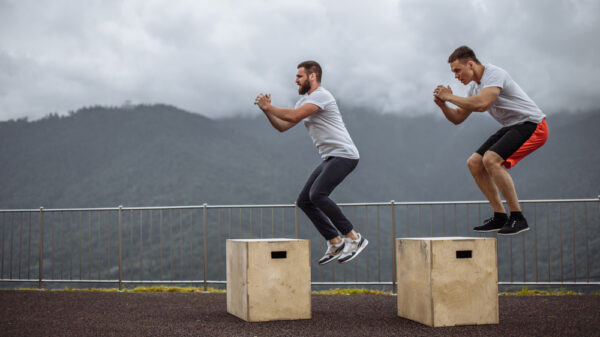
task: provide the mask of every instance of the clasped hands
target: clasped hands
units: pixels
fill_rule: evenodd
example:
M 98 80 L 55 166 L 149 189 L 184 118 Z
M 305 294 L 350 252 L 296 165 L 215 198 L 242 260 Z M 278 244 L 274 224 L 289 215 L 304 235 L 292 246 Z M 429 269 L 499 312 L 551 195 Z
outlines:
M 445 87 L 442 85 L 438 85 L 435 89 L 433 93 L 434 98 L 434 102 L 439 105 L 445 104 L 446 100 L 453 94 L 452 90 L 449 86 Z
M 260 93 L 256 98 L 254 104 L 258 105 L 259 108 L 264 111 L 271 103 L 271 96 L 270 94 L 266 94 Z
M 453 94 L 452 90 L 449 86 L 445 87 L 442 85 L 438 85 L 435 89 L 433 93 L 434 96 L 443 101 L 446 101 L 449 97 L 449 96 Z

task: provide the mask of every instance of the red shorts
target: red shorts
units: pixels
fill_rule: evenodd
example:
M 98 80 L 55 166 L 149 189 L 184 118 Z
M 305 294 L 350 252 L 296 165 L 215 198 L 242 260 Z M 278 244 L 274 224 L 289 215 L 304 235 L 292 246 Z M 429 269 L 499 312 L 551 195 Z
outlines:
M 549 133 L 547 124 L 544 118 L 537 126 L 534 132 L 524 144 L 506 160 L 503 165 L 508 169 L 516 165 L 523 158 L 543 145 L 544 145 L 548 138 Z

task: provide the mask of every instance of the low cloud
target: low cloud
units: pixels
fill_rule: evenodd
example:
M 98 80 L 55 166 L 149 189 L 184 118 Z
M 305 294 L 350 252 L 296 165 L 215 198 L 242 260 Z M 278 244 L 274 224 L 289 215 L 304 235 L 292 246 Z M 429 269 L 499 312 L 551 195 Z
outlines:
M 436 84 L 450 84 L 458 94 L 467 92 L 451 75 L 446 59 L 458 45 L 470 45 L 482 60 L 504 67 L 546 113 L 592 109 L 599 105 L 597 90 L 600 83 L 600 44 L 598 40 L 600 3 L 592 0 L 546 1 L 391 1 L 251 1 L 179 1 L 145 0 L 76 2 L 64 0 L 28 1 L 0 0 L 0 120 L 25 117 L 36 119 L 54 111 L 62 114 L 88 105 L 119 105 L 128 100 L 140 103 L 167 103 L 214 118 L 259 113 L 252 103 L 259 91 L 272 93 L 274 104 L 290 106 L 298 97 L 294 80 L 297 63 L 307 59 L 318 60 L 324 68 L 323 83 L 344 105 L 354 105 L 381 112 L 403 114 L 438 113 L 430 98 Z

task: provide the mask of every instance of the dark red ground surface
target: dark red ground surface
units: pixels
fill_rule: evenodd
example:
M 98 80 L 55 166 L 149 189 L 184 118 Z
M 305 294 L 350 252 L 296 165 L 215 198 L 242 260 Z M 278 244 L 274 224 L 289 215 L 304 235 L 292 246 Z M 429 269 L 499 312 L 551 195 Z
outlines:
M 432 328 L 396 316 L 396 296 L 372 295 L 312 295 L 312 320 L 248 323 L 226 312 L 226 294 L 182 293 L 113 293 L 89 292 L 22 291 L 0 291 L 0 336 L 600 336 L 600 296 L 553 296 L 527 297 L 501 296 L 499 300 L 500 310 L 500 325 L 490 325 Z

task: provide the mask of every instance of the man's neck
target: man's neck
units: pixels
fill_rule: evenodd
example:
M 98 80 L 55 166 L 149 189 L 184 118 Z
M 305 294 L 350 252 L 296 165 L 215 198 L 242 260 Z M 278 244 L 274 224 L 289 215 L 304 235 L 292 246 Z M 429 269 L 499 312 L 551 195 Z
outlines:
M 320 87 L 321 84 L 319 83 L 314 84 L 316 85 L 311 85 L 311 89 L 307 92 L 307 95 L 309 95 Z
M 485 66 L 481 64 L 477 64 L 476 62 L 474 69 L 475 76 L 474 80 L 478 85 L 481 83 L 481 79 L 485 70 Z

